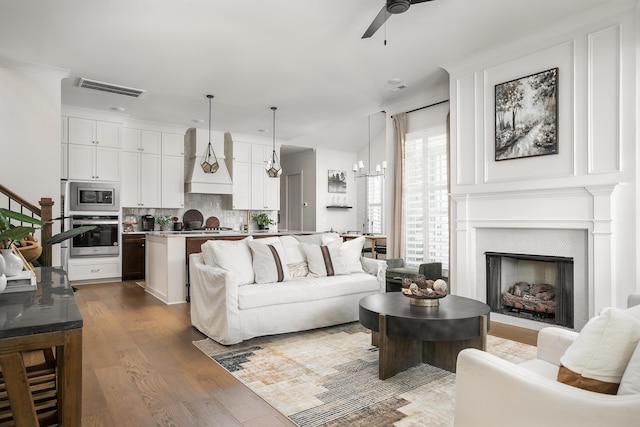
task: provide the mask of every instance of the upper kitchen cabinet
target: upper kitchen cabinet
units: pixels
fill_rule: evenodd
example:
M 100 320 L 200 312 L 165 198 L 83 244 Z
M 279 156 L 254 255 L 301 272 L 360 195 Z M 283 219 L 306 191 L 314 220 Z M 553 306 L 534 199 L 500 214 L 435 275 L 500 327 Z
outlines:
M 162 155 L 177 156 L 183 157 L 184 153 L 184 134 L 178 134 L 172 133 L 162 132 L 161 139 Z
M 123 151 L 138 152 L 148 154 L 161 154 L 161 133 L 156 131 L 143 130 L 130 128 L 121 128 L 121 145 Z
M 66 138 L 68 142 L 68 179 L 79 180 L 119 181 L 120 177 L 119 158 L 120 136 L 120 127 L 118 123 L 93 120 L 74 117 L 63 118 L 63 138 L 65 138 L 64 129 L 66 127 Z
M 184 160 L 182 156 L 178 156 L 162 155 L 161 168 L 162 166 L 161 189 L 161 208 L 184 208 Z
M 93 146 L 97 145 L 116 148 L 120 148 L 120 124 L 112 122 L 108 122 L 74 117 L 68 117 L 68 142 L 71 144 L 88 145 Z
M 147 154 L 140 152 L 132 152 L 123 150 L 120 154 L 122 167 L 121 194 L 121 207 L 134 207 L 157 208 L 161 206 L 161 180 L 162 176 L 161 167 L 161 155 L 157 154 Z
M 233 184 L 232 203 L 232 209 L 271 210 L 280 210 L 280 178 L 269 178 L 266 173 L 265 166 L 272 152 L 272 146 L 259 143 L 232 140 L 231 135 L 225 134 L 227 153 L 229 157 L 230 147 L 233 160 L 232 167 Z M 276 154 L 280 150 L 276 146 Z
M 117 148 L 98 146 L 93 146 L 74 144 L 68 144 L 68 178 L 73 180 L 120 181 L 120 173 L 119 158 L 120 150 Z

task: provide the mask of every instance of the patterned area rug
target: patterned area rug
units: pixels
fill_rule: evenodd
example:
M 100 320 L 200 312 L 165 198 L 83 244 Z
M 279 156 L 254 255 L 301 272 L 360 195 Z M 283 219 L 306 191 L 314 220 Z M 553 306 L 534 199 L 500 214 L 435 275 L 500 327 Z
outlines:
M 358 323 L 344 325 L 305 332 L 258 338 L 232 346 L 223 346 L 210 339 L 193 342 L 196 346 L 300 427 L 327 426 L 453 426 L 453 419 L 456 375 L 424 363 L 383 381 L 378 379 L 378 348 L 371 346 L 371 333 Z M 495 337 L 488 336 L 488 351 L 502 358 L 516 362 L 535 357 L 535 347 Z

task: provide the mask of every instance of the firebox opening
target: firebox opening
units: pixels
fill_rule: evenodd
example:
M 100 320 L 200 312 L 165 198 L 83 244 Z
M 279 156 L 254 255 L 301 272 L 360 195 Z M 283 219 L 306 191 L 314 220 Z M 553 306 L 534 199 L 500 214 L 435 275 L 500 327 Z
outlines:
M 529 319 L 561 326 L 573 327 L 573 258 L 551 256 L 486 252 L 487 272 L 487 302 L 493 312 L 516 317 Z

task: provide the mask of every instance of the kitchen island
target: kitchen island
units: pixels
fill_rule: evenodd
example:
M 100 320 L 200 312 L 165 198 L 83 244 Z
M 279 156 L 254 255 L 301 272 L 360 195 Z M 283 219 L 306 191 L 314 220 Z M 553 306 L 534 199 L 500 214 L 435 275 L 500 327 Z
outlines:
M 188 231 L 155 231 L 146 233 L 145 276 L 145 291 L 166 304 L 177 304 L 189 301 L 188 255 L 200 251 L 200 247 L 205 241 L 214 239 L 233 240 L 239 240 L 251 236 L 258 238 L 292 235 L 317 234 L 316 232 L 294 231 L 262 231 L 258 230 L 246 232 L 219 230 L 192 230 Z

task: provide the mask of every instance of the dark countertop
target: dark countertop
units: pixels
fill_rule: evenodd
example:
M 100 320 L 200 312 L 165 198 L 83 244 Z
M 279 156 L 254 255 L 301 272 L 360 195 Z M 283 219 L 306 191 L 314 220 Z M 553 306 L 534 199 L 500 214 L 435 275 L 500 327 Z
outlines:
M 36 268 L 37 290 L 9 293 L 0 293 L 0 338 L 6 338 L 79 328 L 83 327 L 83 321 L 72 289 L 68 281 L 66 273 L 61 267 L 44 267 Z

